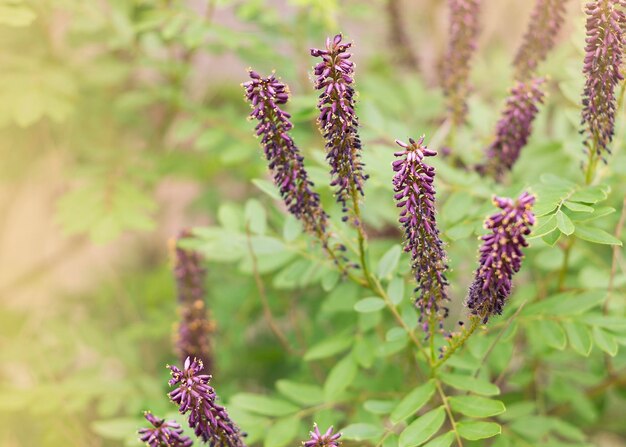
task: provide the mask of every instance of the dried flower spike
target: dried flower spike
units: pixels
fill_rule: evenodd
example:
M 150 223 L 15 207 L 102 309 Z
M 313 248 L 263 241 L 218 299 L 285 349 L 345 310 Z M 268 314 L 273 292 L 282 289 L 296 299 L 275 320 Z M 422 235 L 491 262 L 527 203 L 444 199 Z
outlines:
M 513 63 L 515 70 L 515 79 L 522 81 L 529 80 L 533 75 L 539 63 L 545 60 L 549 51 L 553 48 L 556 38 L 563 24 L 566 6 L 569 0 L 537 0 L 531 14 L 531 18 L 529 23 L 521 45 L 517 52 Z
M 494 175 L 497 179 L 501 179 L 506 172 L 512 169 L 520 154 L 522 149 L 527 143 L 532 131 L 532 124 L 539 110 L 538 106 L 543 102 L 544 94 L 541 88 L 544 81 L 542 78 L 536 78 L 528 82 L 518 82 L 511 91 L 501 117 L 496 126 L 496 133 L 494 142 L 489 146 L 486 152 L 487 158 L 486 166 L 480 168 Z
M 303 447 L 338 447 L 342 444 L 339 440 L 341 433 L 334 434 L 332 425 L 323 435 L 319 430 L 317 424 L 315 424 L 314 429 L 310 434 L 310 440 L 303 442 Z
M 293 126 L 289 119 L 290 115 L 279 107 L 288 101 L 288 91 L 286 86 L 277 79 L 274 74 L 264 79 L 254 71 L 249 72 L 251 80 L 243 84 L 246 91 L 246 97 L 254 111 L 249 115 L 260 122 L 255 127 L 257 136 L 261 137 L 261 142 L 276 184 L 289 212 L 302 221 L 306 230 L 316 235 L 325 243 L 327 216 L 321 207 L 319 195 L 312 190 L 313 184 L 309 179 L 304 166 L 304 159 L 288 133 Z
M 200 359 L 207 371 L 213 371 L 213 358 L 211 348 L 210 335 L 214 330 L 214 324 L 209 320 L 205 304 L 205 289 L 204 284 L 206 272 L 202 265 L 201 256 L 197 252 L 184 249 L 177 245 L 180 240 L 191 236 L 191 232 L 184 229 L 172 244 L 174 253 L 173 259 L 174 263 L 174 274 L 177 282 L 178 300 L 180 318 L 176 342 L 178 353 L 182 363 L 188 357 Z
M 353 87 L 354 69 L 354 63 L 350 59 L 352 55 L 348 51 L 352 43 L 342 43 L 342 35 L 338 34 L 333 38 L 326 38 L 326 49 L 311 49 L 311 55 L 323 59 L 314 68 L 316 89 L 321 91 L 318 104 L 319 112 L 318 123 L 326 141 L 327 159 L 331 167 L 331 186 L 335 187 L 336 200 L 341 204 L 344 212 L 348 212 L 347 202 L 352 198 L 355 207 L 358 207 L 359 195 L 363 195 L 363 185 L 367 177 L 363 172 L 363 164 L 361 160 L 361 143 L 358 133 L 358 119 L 355 113 L 355 91 Z M 344 221 L 349 219 L 346 214 Z
M 535 219 L 531 209 L 535 201 L 535 197 L 524 191 L 516 201 L 506 198 L 494 197 L 493 202 L 502 210 L 488 218 L 485 222 L 485 226 L 490 232 L 482 237 L 483 244 L 480 249 L 479 266 L 475 274 L 475 278 L 469 289 L 467 304 L 473 314 L 481 318 L 485 324 L 491 315 L 501 314 L 506 300 L 511 292 L 513 275 L 520 270 L 523 257 L 522 249 L 528 245 L 525 238 L 530 232 Z
M 194 429 L 196 435 L 212 447 L 245 447 L 241 433 L 238 428 L 230 419 L 225 408 L 216 403 L 217 398 L 214 390 L 209 384 L 211 376 L 200 374 L 203 368 L 202 362 L 196 359 L 186 358 L 182 371 L 175 366 L 168 366 L 172 377 L 169 381 L 169 386 L 177 386 L 169 395 L 170 399 L 179 406 L 180 414 L 188 414 L 189 426 Z
M 153 426 L 149 428 L 143 428 L 139 430 L 140 437 L 140 441 L 145 443 L 150 447 L 189 447 L 193 445 L 193 441 L 188 437 L 183 435 L 183 431 L 180 425 L 174 421 L 167 421 L 158 418 L 149 412 L 144 413 L 146 420 Z
M 611 153 L 609 146 L 613 137 L 616 108 L 615 87 L 625 78 L 620 71 L 622 67 L 623 47 L 626 42 L 626 17 L 622 9 L 626 4 L 623 0 L 597 0 L 586 4 L 587 20 L 586 25 L 587 34 L 583 72 L 586 77 L 586 81 L 583 96 L 582 124 L 586 133 L 586 145 L 591 157 L 602 156 L 603 152 Z
M 465 123 L 467 112 L 466 100 L 470 90 L 469 77 L 471 60 L 476 48 L 476 42 L 479 31 L 480 0 L 448 0 L 449 12 L 449 42 L 448 49 L 443 62 L 443 89 L 448 101 L 448 109 L 454 127 Z
M 410 139 L 408 144 L 399 141 L 395 142 L 403 149 L 393 154 L 398 158 L 392 165 L 395 172 L 393 183 L 397 207 L 401 208 L 399 221 L 403 226 L 406 239 L 404 250 L 411 254 L 411 260 L 419 294 L 416 304 L 420 311 L 420 320 L 426 333 L 431 333 L 435 330 L 434 323 L 438 324 L 440 329 L 447 312 L 444 302 L 448 300 L 447 291 L 448 284 L 445 274 L 447 267 L 446 255 L 438 230 L 436 220 L 434 179 L 436 170 L 424 162 L 424 158 L 436 155 L 435 151 L 430 150 L 423 144 L 424 136 L 417 140 Z

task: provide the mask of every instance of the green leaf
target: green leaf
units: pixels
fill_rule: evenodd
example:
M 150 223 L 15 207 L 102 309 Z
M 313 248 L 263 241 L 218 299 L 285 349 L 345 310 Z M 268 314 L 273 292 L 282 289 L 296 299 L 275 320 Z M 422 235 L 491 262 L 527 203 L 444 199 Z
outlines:
M 369 400 L 364 402 L 363 407 L 365 410 L 373 414 L 388 414 L 395 408 L 397 403 L 396 401 L 382 400 Z
M 582 314 L 604 302 L 606 298 L 606 291 L 602 290 L 590 291 L 579 294 L 575 294 L 571 292 L 566 292 L 555 295 L 549 298 L 535 303 L 525 308 L 522 312 L 523 315 L 530 315 L 569 316 Z
M 291 415 L 300 409 L 298 407 L 284 400 L 267 396 L 248 393 L 240 393 L 233 396 L 230 401 L 230 404 L 252 413 L 277 417 Z
M 267 218 L 265 210 L 262 204 L 258 200 L 254 199 L 250 199 L 246 204 L 244 212 L 245 219 L 246 223 L 249 227 L 250 231 L 254 234 L 262 235 L 265 234 L 267 226 Z
M 590 206 L 579 203 L 567 201 L 563 203 L 565 207 L 566 207 L 572 211 L 577 212 L 592 213 L 594 212 L 594 208 Z
M 399 447 L 411 447 L 418 446 L 428 440 L 434 435 L 436 434 L 443 424 L 445 419 L 445 412 L 443 407 L 439 407 L 419 417 L 402 431 L 399 438 Z
M 387 289 L 387 293 L 391 301 L 394 305 L 398 305 L 402 302 L 404 295 L 405 283 L 403 278 L 398 277 L 394 277 L 390 282 Z
M 478 394 L 487 396 L 498 395 L 500 392 L 498 386 L 482 379 L 458 374 L 442 373 L 440 376 L 441 380 L 448 385 L 458 390 L 469 391 Z
M 596 228 L 586 226 L 582 225 L 578 225 L 574 233 L 578 238 L 591 242 L 599 244 L 611 245 L 615 245 L 622 246 L 622 242 L 618 239 L 603 230 Z
M 454 223 L 460 221 L 463 217 L 467 216 L 473 206 L 472 196 L 464 191 L 458 191 L 453 193 L 452 193 L 442 208 L 441 213 L 444 220 L 450 223 Z
M 386 252 L 380 260 L 377 267 L 377 274 L 379 278 L 385 278 L 395 271 L 398 265 L 400 257 L 402 250 L 399 245 L 395 244 Z
M 574 232 L 575 228 L 574 224 L 571 220 L 566 214 L 559 210 L 556 214 L 556 219 L 557 225 L 559 229 L 562 233 L 566 235 L 570 235 Z
M 94 432 L 106 439 L 117 440 L 122 440 L 129 436 L 127 434 L 136 432 L 138 425 L 142 423 L 135 418 L 114 418 L 116 419 L 111 419 L 95 421 L 91 424 L 91 427 Z
M 326 400 L 331 402 L 352 383 L 357 374 L 358 370 L 356 364 L 350 355 L 349 355 L 337 363 L 330 371 L 324 385 L 324 396 Z
M 542 236 L 542 240 L 547 244 L 550 246 L 554 246 L 558 241 L 560 238 L 562 234 L 560 230 L 556 230 L 558 231 L 553 231 L 548 234 L 544 236 Z M 556 219 L 555 222 L 556 224 Z
M 413 390 L 403 398 L 390 415 L 391 422 L 395 424 L 413 415 L 427 403 L 435 392 L 435 385 L 432 379 L 424 384 L 419 386 Z
M 276 382 L 276 389 L 286 397 L 299 404 L 311 406 L 319 404 L 323 402 L 323 392 L 322 388 L 316 385 L 306 384 L 294 382 L 287 380 L 280 380 Z
M 424 447 L 448 447 L 451 445 L 455 438 L 454 432 L 449 432 L 436 438 L 428 442 Z
M 453 396 L 448 399 L 453 410 L 463 415 L 471 417 L 484 418 L 498 415 L 507 411 L 504 405 L 501 401 L 477 396 Z
M 555 215 L 551 215 L 547 218 L 540 218 L 537 223 L 533 229 L 529 239 L 542 237 L 547 235 L 553 232 L 557 228 L 557 224 Z
M 385 301 L 379 298 L 373 297 L 370 297 L 359 300 L 354 306 L 354 310 L 361 313 L 366 313 L 379 311 L 385 307 Z
M 614 336 L 598 327 L 594 326 L 592 330 L 594 340 L 597 346 L 602 350 L 611 356 L 615 356 L 618 351 L 618 345 Z
M 591 334 L 587 326 L 576 322 L 565 321 L 563 325 L 568 336 L 570 345 L 575 351 L 584 356 L 588 356 L 590 354 L 592 347 L 592 343 Z
M 344 333 L 322 341 L 311 347 L 304 355 L 304 360 L 307 361 L 316 360 L 329 357 L 344 351 L 348 349 L 353 344 L 353 338 Z
M 257 188 L 268 195 L 275 200 L 280 201 L 281 199 L 280 195 L 276 188 L 273 184 L 266 180 L 262 179 L 253 179 L 252 182 Z
M 563 350 L 567 343 L 566 333 L 560 324 L 553 320 L 544 319 L 546 320 L 536 320 L 536 328 L 539 336 L 543 337 L 547 344 L 552 347 L 559 350 Z
M 498 424 L 493 422 L 473 421 L 462 421 L 457 424 L 458 433 L 461 437 L 468 440 L 477 440 L 489 438 L 501 434 L 501 426 Z
M 378 426 L 366 423 L 355 423 L 348 426 L 339 431 L 342 433 L 342 439 L 350 440 L 355 441 L 360 441 L 377 438 L 381 436 L 383 432 L 382 428 Z
M 573 202 L 577 202 L 588 203 L 593 204 L 606 199 L 608 196 L 608 190 L 606 186 L 596 185 L 579 190 L 575 192 L 570 196 L 568 200 Z
M 300 419 L 294 416 L 280 420 L 270 427 L 265 436 L 264 447 L 284 447 L 289 444 L 295 439 L 298 434 L 300 426 Z

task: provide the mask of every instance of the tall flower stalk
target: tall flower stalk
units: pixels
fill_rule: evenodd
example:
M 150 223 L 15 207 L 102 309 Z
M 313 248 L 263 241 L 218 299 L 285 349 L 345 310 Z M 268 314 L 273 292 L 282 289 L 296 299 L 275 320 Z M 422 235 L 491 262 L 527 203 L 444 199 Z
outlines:
M 213 359 L 210 336 L 214 329 L 214 325 L 209 319 L 205 303 L 205 280 L 206 272 L 202 264 L 201 256 L 195 251 L 183 249 L 177 244 L 180 240 L 191 236 L 190 230 L 184 230 L 179 235 L 174 248 L 174 274 L 177 283 L 178 301 L 180 317 L 177 334 L 176 345 L 179 357 L 183 363 L 189 357 L 201 360 L 207 371 L 213 371 Z
M 354 64 L 350 59 L 353 55 L 348 51 L 352 43 L 342 43 L 342 35 L 338 34 L 333 39 L 327 37 L 325 49 L 310 49 L 311 55 L 322 59 L 314 68 L 315 77 L 315 88 L 321 92 L 318 104 L 319 114 L 318 123 L 326 142 L 327 160 L 331 168 L 331 184 L 335 189 L 335 196 L 344 213 L 349 213 L 348 200 L 353 202 L 352 214 L 354 223 L 360 226 L 359 213 L 359 200 L 363 193 L 363 185 L 367 177 L 363 172 L 363 164 L 361 160 L 361 143 L 358 133 L 358 119 L 355 112 Z M 343 219 L 348 220 L 349 216 L 345 215 Z
M 472 314 L 482 319 L 485 324 L 491 316 L 501 314 L 506 301 L 511 292 L 513 275 L 520 270 L 524 256 L 522 249 L 528 246 L 526 238 L 531 233 L 531 228 L 535 221 L 534 215 L 531 209 L 535 201 L 535 197 L 524 191 L 516 201 L 508 198 L 494 197 L 493 203 L 502 210 L 488 218 L 485 222 L 485 226 L 490 232 L 482 237 L 483 244 L 480 248 L 479 265 L 476 271 L 474 280 L 469 289 L 467 303 Z
M 537 66 L 546 59 L 548 53 L 554 46 L 555 40 L 562 26 L 564 19 L 565 11 L 568 0 L 536 0 L 526 32 L 521 45 L 518 50 L 514 59 L 515 79 L 519 81 L 525 81 L 529 80 L 534 76 Z
M 436 170 L 424 162 L 424 158 L 436 155 L 435 151 L 429 150 L 423 143 L 423 136 L 416 141 L 410 138 L 409 144 L 396 140 L 396 142 L 402 149 L 394 154 L 398 159 L 391 164 L 394 171 L 393 184 L 397 206 L 401 209 L 399 220 L 404 229 L 406 239 L 404 249 L 411 257 L 411 262 L 419 294 L 416 304 L 420 311 L 420 321 L 424 329 L 431 339 L 437 327 L 441 329 L 443 320 L 447 315 L 447 309 L 444 304 L 448 299 L 447 290 L 448 282 L 445 275 L 447 268 L 447 259 L 443 244 L 440 238 L 436 220 L 434 179 Z
M 253 110 L 249 117 L 258 120 L 255 134 L 261 138 L 261 143 L 277 186 L 289 212 L 301 221 L 307 231 L 315 235 L 326 245 L 328 239 L 326 231 L 327 217 L 321 206 L 319 195 L 312 189 L 314 185 L 310 180 L 304 166 L 304 159 L 288 132 L 294 127 L 290 121 L 290 114 L 282 110 L 279 106 L 287 103 L 289 95 L 286 85 L 280 82 L 273 74 L 263 79 L 256 71 L 249 71 L 251 80 L 243 84 L 246 92 L 246 97 Z
M 449 45 L 443 64 L 443 88 L 448 104 L 448 109 L 453 128 L 465 123 L 467 112 L 467 97 L 470 91 L 469 76 L 472 58 L 477 46 L 476 42 L 479 32 L 479 17 L 481 0 L 448 0 L 449 12 Z
M 187 415 L 189 424 L 197 436 L 212 447 L 245 447 L 240 430 L 231 420 L 225 408 L 216 403 L 217 397 L 213 388 L 209 384 L 211 376 L 202 374 L 203 366 L 201 360 L 186 358 L 182 370 L 175 366 L 168 366 L 172 375 L 168 385 L 177 387 L 169 393 L 170 400 L 179 406 L 179 413 Z
M 583 72 L 586 77 L 586 81 L 583 94 L 582 125 L 586 135 L 585 144 L 589 155 L 586 176 L 587 183 L 591 183 L 596 162 L 600 158 L 605 158 L 605 154 L 610 154 L 610 144 L 613 138 L 616 107 L 615 87 L 625 79 L 620 71 L 623 63 L 623 47 L 626 42 L 626 18 L 623 9 L 626 5 L 624 0 L 597 0 L 586 4 L 587 21 L 586 26 L 587 34 Z
M 526 82 L 518 82 L 511 91 L 500 119 L 496 125 L 495 138 L 492 144 L 486 150 L 487 162 L 479 169 L 491 174 L 497 179 L 501 180 L 505 173 L 511 170 L 519 157 L 523 148 L 527 143 L 532 131 L 532 124 L 539 111 L 539 105 L 543 103 L 544 95 L 541 87 L 544 82 L 543 78 L 536 78 Z

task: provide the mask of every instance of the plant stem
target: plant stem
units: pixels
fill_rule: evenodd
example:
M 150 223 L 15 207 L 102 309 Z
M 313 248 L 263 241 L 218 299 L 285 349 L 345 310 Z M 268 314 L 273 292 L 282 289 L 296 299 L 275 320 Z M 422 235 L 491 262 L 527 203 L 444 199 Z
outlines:
M 564 249 L 564 256 L 558 279 L 558 287 L 559 291 L 564 291 L 564 285 L 567 274 L 571 250 L 574 244 L 575 239 L 569 239 Z
M 469 329 L 465 330 L 460 337 L 455 340 L 446 351 L 442 358 L 438 361 L 432 365 L 434 370 L 438 369 L 441 365 L 447 361 L 459 348 L 463 347 L 466 342 L 469 338 L 475 331 L 480 325 L 481 317 L 477 316 L 473 316 L 469 318 L 471 322 Z
M 463 443 L 460 436 L 458 432 L 457 426 L 445 393 L 443 389 L 439 380 L 435 377 L 435 384 L 443 405 L 447 414 L 448 419 L 455 436 L 458 447 L 463 447 Z

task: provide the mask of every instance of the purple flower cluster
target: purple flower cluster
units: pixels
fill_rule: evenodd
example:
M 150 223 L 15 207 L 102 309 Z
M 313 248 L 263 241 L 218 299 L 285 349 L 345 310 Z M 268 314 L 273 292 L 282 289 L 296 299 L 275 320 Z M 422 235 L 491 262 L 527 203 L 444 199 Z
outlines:
M 325 242 L 327 216 L 321 207 L 319 195 L 312 190 L 313 184 L 309 179 L 304 166 L 304 160 L 294 142 L 288 133 L 293 126 L 290 120 L 290 115 L 279 107 L 287 102 L 289 97 L 287 87 L 277 79 L 274 74 L 264 79 L 254 71 L 249 72 L 251 80 L 243 84 L 246 91 L 246 97 L 253 109 L 250 116 L 259 121 L 255 129 L 257 136 L 261 137 L 261 142 L 276 184 L 285 203 L 290 213 L 302 221 L 306 230 L 316 235 Z
M 174 421 L 167 421 L 157 418 L 151 412 L 146 412 L 145 417 L 152 426 L 151 428 L 143 428 L 139 430 L 140 437 L 140 441 L 144 442 L 150 447 L 189 447 L 193 445 L 193 441 L 188 437 L 183 435 L 183 431 L 180 425 Z
M 548 53 L 554 46 L 555 40 L 563 24 L 567 0 L 537 0 L 531 15 L 531 18 L 521 45 L 514 59 L 515 78 L 520 81 L 524 81 L 530 79 L 534 73 L 537 67 L 546 57 Z
M 393 183 L 397 207 L 401 208 L 399 221 L 403 225 L 406 239 L 404 250 L 411 254 L 412 266 L 418 286 L 419 294 L 416 304 L 421 311 L 420 320 L 426 333 L 435 329 L 431 326 L 437 319 L 440 326 L 447 313 L 447 309 L 442 305 L 448 298 L 446 289 L 448 284 L 445 274 L 447 267 L 446 256 L 436 223 L 435 192 L 433 185 L 436 170 L 424 162 L 424 158 L 436 155 L 435 151 L 430 150 L 423 144 L 424 136 L 417 140 L 410 139 L 408 144 L 399 141 L 395 142 L 403 149 L 394 154 L 398 158 L 392 165 L 395 172 Z
M 466 100 L 470 90 L 469 81 L 470 65 L 472 57 L 476 49 L 476 42 L 479 31 L 480 0 L 448 0 L 450 17 L 449 28 L 449 46 L 443 64 L 443 88 L 448 101 L 448 109 L 454 125 L 461 125 L 466 121 L 467 107 Z
M 582 123 L 587 134 L 586 145 L 589 152 L 601 156 L 603 151 L 610 153 L 609 146 L 613 138 L 616 107 L 615 88 L 618 83 L 624 79 L 623 75 L 620 71 L 623 59 L 623 47 L 626 42 L 626 16 L 621 8 L 626 7 L 626 2 L 622 0 L 597 0 L 586 4 L 587 21 L 586 26 L 587 34 L 583 72 L 587 78 L 583 94 L 583 100 Z
M 225 408 L 216 403 L 217 397 L 214 390 L 209 384 L 211 375 L 199 374 L 203 368 L 202 362 L 196 359 L 186 358 L 182 371 L 175 366 L 169 366 L 172 378 L 168 381 L 170 386 L 177 386 L 169 395 L 170 399 L 179 406 L 180 414 L 188 414 L 189 426 L 194 429 L 196 435 L 212 447 L 245 447 L 239 428 L 230 420 Z
M 327 160 L 331 167 L 331 186 L 335 187 L 336 200 L 341 204 L 344 212 L 348 211 L 347 202 L 351 197 L 356 203 L 359 194 L 363 196 L 363 185 L 367 177 L 363 172 L 363 164 L 361 160 L 361 143 L 358 133 L 358 119 L 355 113 L 355 91 L 353 87 L 354 64 L 350 59 L 352 55 L 348 51 L 352 43 L 342 43 L 342 35 L 338 34 L 333 38 L 326 38 L 326 49 L 311 49 L 311 55 L 322 59 L 314 68 L 316 89 L 321 91 L 318 104 L 319 113 L 318 122 L 326 142 Z M 349 218 L 345 215 L 344 220 Z
M 310 440 L 303 442 L 303 447 L 338 447 L 342 444 L 339 440 L 341 433 L 334 434 L 332 425 L 323 435 L 319 430 L 317 424 L 315 424 L 314 429 L 310 434 Z
M 480 249 L 479 266 L 475 274 L 475 278 L 469 289 L 467 304 L 473 314 L 481 318 L 485 324 L 491 315 L 501 314 L 505 302 L 511 291 L 513 274 L 520 270 L 523 257 L 522 249 L 528 245 L 525 238 L 530 232 L 535 219 L 531 209 L 535 201 L 535 197 L 524 191 L 516 201 L 508 198 L 494 197 L 494 204 L 502 210 L 486 219 L 485 226 L 490 232 L 481 238 L 483 243 Z
M 518 82 L 511 91 L 501 117 L 496 126 L 495 140 L 487 149 L 487 163 L 482 169 L 492 174 L 499 179 L 509 170 L 511 170 L 520 155 L 522 149 L 526 144 L 532 132 L 532 124 L 539 110 L 538 106 L 543 102 L 544 94 L 541 88 L 544 81 L 541 77 L 527 82 Z
M 208 318 L 205 306 L 205 292 L 204 283 L 206 272 L 202 265 L 202 259 L 197 252 L 181 248 L 176 245 L 174 257 L 174 274 L 177 282 L 178 300 L 180 315 L 180 323 L 178 327 L 177 342 L 177 349 L 182 363 L 189 357 L 201 360 L 207 371 L 213 371 L 213 362 L 210 339 L 210 335 L 214 330 L 214 325 Z M 191 236 L 191 231 L 185 230 L 179 234 L 178 241 Z

